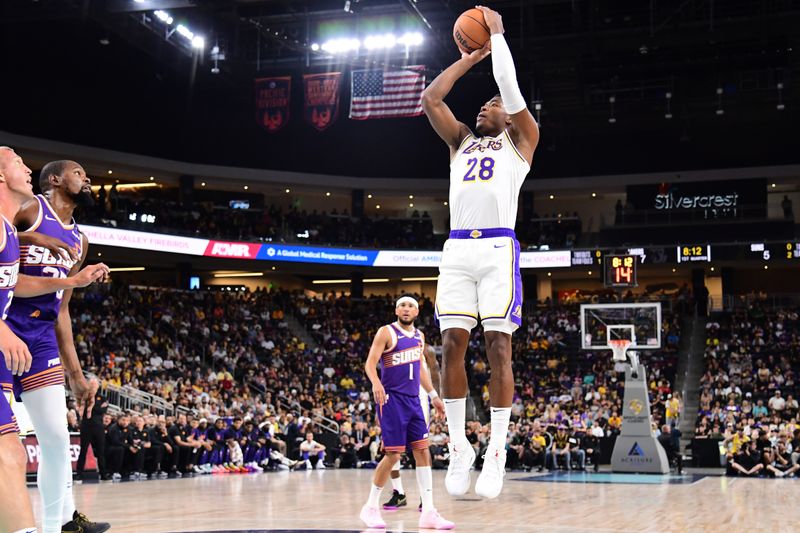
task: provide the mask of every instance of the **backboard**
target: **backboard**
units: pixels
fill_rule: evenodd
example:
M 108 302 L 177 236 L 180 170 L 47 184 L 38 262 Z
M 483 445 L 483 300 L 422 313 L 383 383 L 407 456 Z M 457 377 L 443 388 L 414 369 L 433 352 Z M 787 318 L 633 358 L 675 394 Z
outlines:
M 581 304 L 580 315 L 582 349 L 589 350 L 610 349 L 608 339 L 625 339 L 633 341 L 629 350 L 651 350 L 661 348 L 661 303 L 650 303 L 590 304 Z

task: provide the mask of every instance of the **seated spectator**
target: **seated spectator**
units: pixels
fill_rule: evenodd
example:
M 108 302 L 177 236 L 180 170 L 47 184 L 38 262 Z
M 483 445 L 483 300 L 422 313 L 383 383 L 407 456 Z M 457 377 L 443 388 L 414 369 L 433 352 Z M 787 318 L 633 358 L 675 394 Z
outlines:
M 316 458 L 316 469 L 325 469 L 324 461 L 325 455 L 325 446 L 315 441 L 313 432 L 306 432 L 306 438 L 300 445 L 300 449 L 302 460 L 305 461 L 307 470 L 311 470 L 314 466 L 311 461 L 312 456 Z

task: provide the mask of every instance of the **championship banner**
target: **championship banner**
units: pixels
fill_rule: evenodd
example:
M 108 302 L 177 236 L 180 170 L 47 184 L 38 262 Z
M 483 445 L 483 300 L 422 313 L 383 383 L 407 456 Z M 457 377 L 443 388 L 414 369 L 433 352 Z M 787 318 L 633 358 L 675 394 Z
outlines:
M 303 76 L 304 86 L 304 113 L 306 121 L 319 131 L 324 131 L 337 120 L 339 113 L 339 101 L 341 72 L 332 72 L 319 74 L 307 74 Z
M 255 80 L 255 99 L 257 120 L 260 126 L 270 133 L 275 133 L 282 129 L 289 121 L 290 109 L 291 76 L 282 77 L 260 78 Z

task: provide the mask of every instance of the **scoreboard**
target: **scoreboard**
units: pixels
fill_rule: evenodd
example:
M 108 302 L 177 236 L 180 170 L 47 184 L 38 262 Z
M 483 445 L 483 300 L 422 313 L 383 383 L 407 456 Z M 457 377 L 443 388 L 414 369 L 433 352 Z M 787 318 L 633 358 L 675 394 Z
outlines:
M 604 284 L 606 287 L 619 288 L 632 288 L 637 286 L 637 266 L 639 261 L 639 257 L 635 255 L 607 255 L 603 257 L 604 267 Z

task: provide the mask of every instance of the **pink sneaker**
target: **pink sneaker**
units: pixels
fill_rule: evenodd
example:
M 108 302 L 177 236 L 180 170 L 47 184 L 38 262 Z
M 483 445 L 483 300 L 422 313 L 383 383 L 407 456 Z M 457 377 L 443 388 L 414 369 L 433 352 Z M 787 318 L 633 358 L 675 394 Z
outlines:
M 382 518 L 379 509 L 377 508 L 364 505 L 360 513 L 360 519 L 366 524 L 368 528 L 385 528 L 386 524 Z
M 435 509 L 421 514 L 419 521 L 419 528 L 423 529 L 450 530 L 455 528 L 455 523 L 445 519 L 444 519 Z

